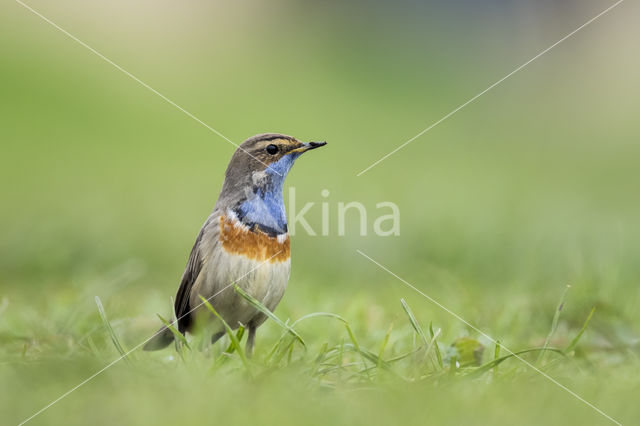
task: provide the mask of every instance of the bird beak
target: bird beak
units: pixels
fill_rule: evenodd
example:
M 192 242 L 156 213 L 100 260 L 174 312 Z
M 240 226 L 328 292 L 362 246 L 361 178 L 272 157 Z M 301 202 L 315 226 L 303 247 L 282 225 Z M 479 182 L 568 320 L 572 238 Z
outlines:
M 328 143 L 324 141 L 322 142 L 312 142 L 304 143 L 299 147 L 289 151 L 289 154 L 294 153 L 303 153 L 307 151 L 321 147 L 327 144 Z

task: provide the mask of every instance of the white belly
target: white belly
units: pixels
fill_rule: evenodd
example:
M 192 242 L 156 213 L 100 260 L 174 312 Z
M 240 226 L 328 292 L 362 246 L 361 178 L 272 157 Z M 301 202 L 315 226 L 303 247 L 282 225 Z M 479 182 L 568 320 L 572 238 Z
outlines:
M 190 303 L 192 307 L 202 304 L 199 294 L 206 298 L 231 327 L 235 329 L 241 324 L 246 326 L 259 312 L 234 290 L 235 283 L 273 312 L 282 297 L 287 285 L 290 273 L 290 260 L 273 262 L 252 260 L 240 255 L 230 254 L 223 250 L 215 250 L 215 258 L 208 259 L 204 268 L 195 283 L 190 297 Z M 207 309 L 203 305 L 198 310 Z

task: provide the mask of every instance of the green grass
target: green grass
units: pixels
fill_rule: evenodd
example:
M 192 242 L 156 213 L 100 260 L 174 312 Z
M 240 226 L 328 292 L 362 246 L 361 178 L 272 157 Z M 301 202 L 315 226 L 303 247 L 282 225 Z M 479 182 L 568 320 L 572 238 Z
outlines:
M 408 7 L 321 5 L 312 10 L 286 2 L 268 7 L 258 3 L 136 6 L 133 2 L 33 5 L 55 21 L 236 142 L 263 131 L 281 131 L 308 140 L 328 140 L 328 146 L 300 159 L 286 181 L 296 187 L 297 204 L 316 202 L 306 219 L 320 231 L 322 202 L 330 203 L 330 235 L 313 237 L 301 232 L 292 237 L 292 274 L 284 299 L 257 335 L 254 358 L 242 360 L 245 335 L 241 329 L 212 346 L 197 335 L 155 354 L 136 350 L 33 419 L 29 424 L 200 424 L 204 417 L 221 424 L 612 424 L 607 419 L 510 354 L 509 350 L 625 425 L 640 419 L 637 395 L 640 388 L 640 223 L 637 77 L 640 63 L 635 51 L 637 5 L 627 1 L 362 176 L 357 173 L 603 9 L 602 3 L 575 1 L 559 9 L 542 4 L 489 9 L 486 5 Z M 16 4 L 1 5 L 0 49 L 7 58 L 0 70 L 0 423 L 19 423 L 141 343 L 172 318 L 171 303 L 196 233 L 215 202 L 233 147 Z M 359 236 L 357 218 L 350 216 L 344 238 L 337 235 L 337 202 L 360 201 L 367 207 L 371 232 L 377 202 L 394 201 L 401 210 L 401 234 L 396 237 Z M 359 249 L 499 343 L 487 338 L 358 254 Z
M 300 408 L 314 401 L 330 410 L 325 415 L 333 421 L 347 417 L 357 422 L 383 422 L 396 409 L 398 418 L 410 423 L 418 416 L 456 422 L 465 420 L 484 423 L 488 417 L 506 422 L 519 418 L 538 404 L 545 404 L 547 410 L 565 406 L 573 416 L 589 423 L 606 423 L 599 415 L 548 381 L 502 347 L 471 331 L 463 337 L 453 338 L 461 333 L 434 328 L 404 300 L 396 300 L 395 318 L 369 324 L 357 320 L 380 308 L 369 302 L 353 302 L 357 307 L 345 318 L 334 313 L 318 312 L 283 321 L 275 316 L 259 332 L 255 358 L 247 359 L 240 344 L 242 330 L 237 335 L 227 330 L 229 337 L 210 347 L 207 336 L 195 335 L 190 343 L 155 353 L 135 352 L 130 363 L 120 362 L 66 398 L 34 422 L 48 423 L 71 407 L 79 416 L 72 424 L 83 422 L 93 398 L 102 398 L 107 405 L 122 404 L 120 414 L 126 422 L 167 423 L 181 404 L 215 407 L 221 420 L 234 421 L 244 418 L 238 411 L 256 408 L 258 418 L 268 421 L 315 423 L 318 407 L 310 411 Z M 148 337 L 137 331 L 150 322 L 144 318 L 109 321 L 98 298 L 98 309 L 76 319 L 72 329 L 59 329 L 47 338 L 25 337 L 3 333 L 5 354 L 16 353 L 5 361 L 5 379 L 21 377 L 22 384 L 14 384 L 19 392 L 31 380 L 40 383 L 28 399 L 17 404 L 24 409 L 38 402 L 38 408 L 110 361 L 121 358 L 127 346 L 132 347 Z M 602 347 L 596 343 L 606 337 L 589 326 L 591 319 L 597 320 L 597 313 L 585 311 L 582 324 L 571 325 L 556 309 L 556 316 L 545 316 L 550 332 L 538 347 L 526 346 L 512 336 L 499 336 L 517 342 L 516 355 L 583 395 L 587 400 L 607 402 L 610 414 L 631 415 L 613 395 L 621 396 L 636 386 L 624 373 L 635 374 L 638 364 L 625 348 Z M 380 413 L 380 419 L 367 412 L 360 415 L 336 412 L 351 404 Z M 599 381 L 604 377 L 620 377 L 615 387 L 606 384 L 607 394 L 604 399 L 598 390 L 605 386 Z M 548 412 L 540 415 L 552 423 L 560 422 L 559 414 Z M 521 395 L 535 390 L 554 397 L 552 403 L 546 397 Z M 394 406 L 378 405 L 381 394 L 395 401 Z M 284 404 L 280 413 L 266 406 L 277 402 Z M 184 413 L 186 419 L 197 419 L 198 414 Z M 103 408 L 100 415 L 108 419 L 109 408 Z M 464 404 L 463 413 L 455 409 L 456 404 Z M 497 413 L 498 405 L 493 399 L 501 401 L 504 405 Z M 611 362 L 616 359 L 628 358 L 626 363 Z M 124 394 L 130 394 L 133 401 L 125 402 Z M 254 304 L 259 304 L 248 295 L 240 293 Z M 269 397 L 260 394 L 261 390 L 275 394 Z M 477 412 L 474 416 L 465 411 L 470 407 Z M 54 325 L 63 318 L 49 318 Z M 103 394 L 111 387 L 116 393 Z M 417 394 L 426 399 L 417 403 Z M 570 295 L 562 302 L 571 304 Z M 80 329 L 92 330 L 85 334 Z

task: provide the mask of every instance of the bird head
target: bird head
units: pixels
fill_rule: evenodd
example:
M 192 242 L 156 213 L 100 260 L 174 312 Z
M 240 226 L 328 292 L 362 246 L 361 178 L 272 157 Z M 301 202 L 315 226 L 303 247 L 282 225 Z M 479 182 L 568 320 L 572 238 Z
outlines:
M 248 198 L 248 190 L 253 192 L 260 191 L 282 191 L 285 178 L 296 160 L 305 152 L 324 146 L 327 142 L 302 142 L 291 136 L 281 134 L 269 133 L 254 136 L 246 140 L 238 147 L 233 155 L 226 171 L 224 184 L 221 196 Z

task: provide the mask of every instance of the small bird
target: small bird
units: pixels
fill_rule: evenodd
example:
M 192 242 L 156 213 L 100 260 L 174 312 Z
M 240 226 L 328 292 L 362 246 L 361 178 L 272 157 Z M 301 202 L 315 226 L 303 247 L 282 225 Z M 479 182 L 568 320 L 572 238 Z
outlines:
M 251 357 L 257 328 L 268 318 L 235 291 L 233 284 L 237 285 L 273 312 L 282 298 L 290 276 L 290 243 L 283 197 L 284 180 L 294 163 L 304 152 L 326 145 L 326 141 L 304 143 L 293 137 L 281 134 L 270 133 L 253 136 L 242 143 L 234 153 L 227 168 L 221 192 L 212 212 L 198 234 L 187 263 L 175 300 L 174 311 L 180 333 L 191 332 L 197 325 L 206 324 L 206 329 L 212 332 L 212 343 L 225 334 L 223 324 L 206 309 L 200 297 L 207 299 L 232 330 L 242 326 L 248 330 L 246 353 Z M 157 350 L 168 346 L 174 339 L 173 333 L 165 325 L 144 345 L 144 350 Z

